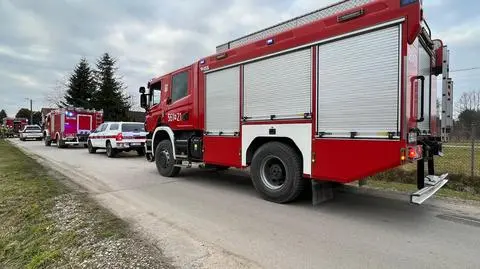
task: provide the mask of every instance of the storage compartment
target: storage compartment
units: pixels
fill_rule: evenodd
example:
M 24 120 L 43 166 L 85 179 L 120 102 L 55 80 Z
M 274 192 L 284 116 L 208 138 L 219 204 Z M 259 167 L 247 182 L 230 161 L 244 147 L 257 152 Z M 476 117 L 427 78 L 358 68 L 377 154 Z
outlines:
M 246 121 L 255 120 L 286 119 L 304 118 L 305 114 L 311 114 L 312 64 L 312 56 L 311 49 L 308 48 L 297 51 L 291 52 L 250 63 L 244 66 L 244 109 L 243 116 Z
M 317 135 L 321 137 L 368 138 L 398 138 L 400 129 L 400 85 L 401 48 L 400 44 L 401 30 L 400 24 L 392 27 L 377 30 L 363 34 L 334 41 L 319 46 L 318 61 Z
M 207 135 L 230 135 L 230 136 L 238 134 L 240 122 L 240 114 L 239 110 L 240 106 L 240 67 L 235 67 L 206 74 L 206 127 Z
M 78 124 L 78 131 L 90 131 L 93 129 L 92 126 L 92 115 L 79 115 L 77 116 Z
M 202 137 L 192 137 L 190 140 L 190 144 L 189 151 L 191 157 L 198 160 L 202 160 L 203 158 L 203 142 Z

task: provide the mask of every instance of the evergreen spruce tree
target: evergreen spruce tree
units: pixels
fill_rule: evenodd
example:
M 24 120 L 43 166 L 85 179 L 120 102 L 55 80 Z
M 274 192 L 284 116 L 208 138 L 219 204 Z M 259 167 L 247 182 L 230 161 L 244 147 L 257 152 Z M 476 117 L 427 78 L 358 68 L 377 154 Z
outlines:
M 119 77 L 116 76 L 115 72 L 117 71 L 116 60 L 107 53 L 105 53 L 97 60 L 96 81 L 97 79 L 98 90 L 95 95 L 95 107 L 98 109 L 103 109 L 104 113 L 104 120 L 109 121 L 116 121 L 127 120 L 127 113 L 130 108 L 129 97 L 125 93 L 125 88 L 124 84 Z
M 76 65 L 74 70 L 68 80 L 67 85 L 67 89 L 64 98 L 65 100 L 61 104 L 64 106 L 82 107 L 88 109 L 93 109 L 94 107 L 93 99 L 95 94 L 96 88 L 95 80 L 93 72 L 88 63 L 86 58 L 81 58 L 80 62 Z
M 3 109 L 1 110 L 0 111 L 0 124 L 3 124 L 3 119 L 7 117 L 7 114 L 5 110 Z

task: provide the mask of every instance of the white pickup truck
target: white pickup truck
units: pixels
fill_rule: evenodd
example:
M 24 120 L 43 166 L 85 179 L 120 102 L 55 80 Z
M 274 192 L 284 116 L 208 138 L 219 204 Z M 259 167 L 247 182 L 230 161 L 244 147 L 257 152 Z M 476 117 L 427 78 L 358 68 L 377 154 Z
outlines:
M 43 133 L 41 127 L 37 125 L 26 125 L 19 133 L 19 138 L 21 141 L 25 141 L 28 139 L 42 140 L 43 138 Z
M 138 155 L 143 156 L 145 153 L 145 144 L 147 132 L 145 132 L 143 123 L 137 122 L 106 122 L 101 125 L 89 135 L 87 142 L 88 152 L 93 154 L 96 153 L 97 149 L 106 149 L 106 155 L 111 158 L 116 156 L 118 153 L 123 151 L 128 152 L 133 150 L 137 151 Z

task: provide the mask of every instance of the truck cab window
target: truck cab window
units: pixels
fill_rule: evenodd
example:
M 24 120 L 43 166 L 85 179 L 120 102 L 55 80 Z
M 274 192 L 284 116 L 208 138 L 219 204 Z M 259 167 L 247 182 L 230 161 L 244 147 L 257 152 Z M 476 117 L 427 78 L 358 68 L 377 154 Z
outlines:
M 159 84 L 155 84 L 151 89 L 152 94 L 151 98 L 152 102 L 152 105 L 155 105 L 160 104 L 161 100 L 161 85 Z
M 188 71 L 184 71 L 173 76 L 172 83 L 172 93 L 171 97 L 173 103 L 174 102 L 188 95 Z

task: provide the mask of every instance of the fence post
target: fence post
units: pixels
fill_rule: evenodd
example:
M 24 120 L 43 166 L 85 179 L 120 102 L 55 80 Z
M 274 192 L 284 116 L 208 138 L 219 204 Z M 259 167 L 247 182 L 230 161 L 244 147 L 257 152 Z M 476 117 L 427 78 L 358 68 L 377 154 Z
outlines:
M 471 177 L 473 178 L 475 175 L 475 140 L 476 136 L 475 131 L 475 123 L 472 123 L 471 141 Z

